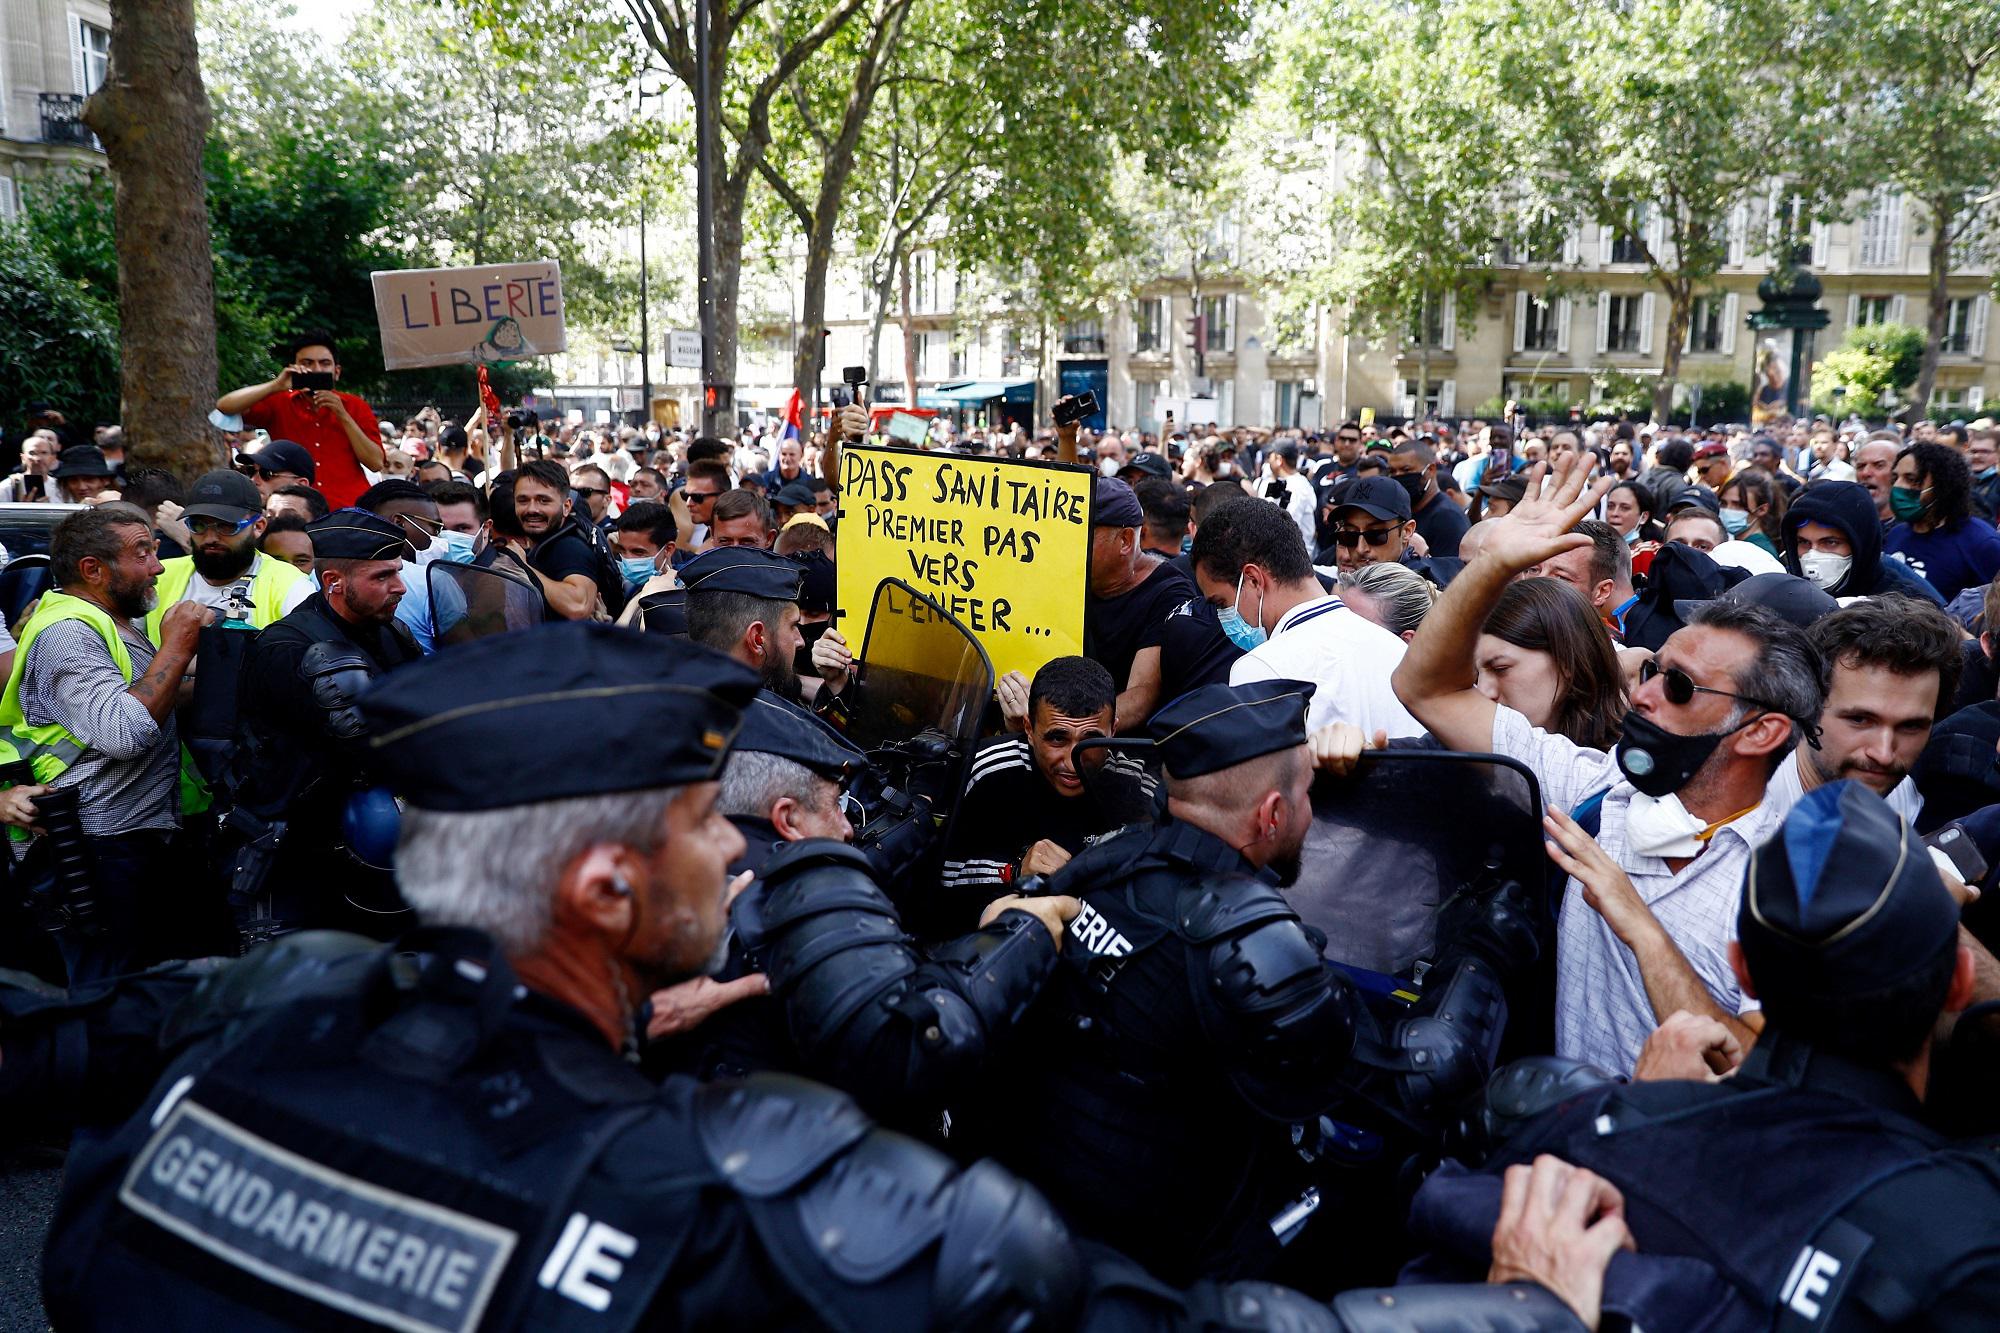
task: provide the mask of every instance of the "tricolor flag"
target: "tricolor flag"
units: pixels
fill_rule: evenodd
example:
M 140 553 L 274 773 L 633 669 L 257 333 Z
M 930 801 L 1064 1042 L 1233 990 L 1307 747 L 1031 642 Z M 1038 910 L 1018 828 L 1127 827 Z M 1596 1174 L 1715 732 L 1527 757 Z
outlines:
M 796 387 L 790 394 L 785 413 L 785 423 L 781 438 L 785 440 L 800 440 L 802 436 L 801 399 Z

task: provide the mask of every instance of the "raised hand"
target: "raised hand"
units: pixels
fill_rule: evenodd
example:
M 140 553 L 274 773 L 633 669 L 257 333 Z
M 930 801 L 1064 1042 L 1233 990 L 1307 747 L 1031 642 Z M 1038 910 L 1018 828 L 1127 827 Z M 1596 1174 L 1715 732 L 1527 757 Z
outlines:
M 1526 570 L 1567 551 L 1590 545 L 1589 536 L 1572 531 L 1577 523 L 1588 516 L 1614 482 L 1609 476 L 1592 480 L 1595 458 L 1580 453 L 1556 469 L 1552 485 L 1545 496 L 1540 487 L 1547 464 L 1537 463 L 1526 472 L 1526 490 L 1522 501 L 1503 519 L 1497 520 L 1477 559 L 1496 561 L 1511 571 Z

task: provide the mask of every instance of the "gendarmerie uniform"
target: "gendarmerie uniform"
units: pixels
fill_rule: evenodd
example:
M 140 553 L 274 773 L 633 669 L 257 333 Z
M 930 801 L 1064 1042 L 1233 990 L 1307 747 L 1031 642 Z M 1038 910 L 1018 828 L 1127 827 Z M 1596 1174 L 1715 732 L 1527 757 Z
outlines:
M 65 998 L 0 983 L 0 1110 L 79 1122 L 42 1284 L 53 1323 L 66 1330 L 264 1333 L 300 1329 L 436 1331 L 703 1329 L 1273 1329 L 1368 1333 L 1576 1332 L 1575 1315 L 1541 1287 L 1444 1287 L 1406 1294 L 1348 1293 L 1335 1310 L 1263 1283 L 1177 1290 L 1072 1237 L 1036 1191 L 992 1162 L 961 1168 L 916 1142 L 874 1128 L 845 1096 L 805 1080 L 765 1075 L 741 1082 L 647 1081 L 579 1010 L 522 984 L 491 940 L 475 931 L 423 929 L 384 949 L 347 935 L 294 934 L 218 971 L 181 966 Z M 370 691 L 362 704 L 376 761 L 409 798 L 438 811 L 505 808 L 524 790 L 557 799 L 712 781 L 757 685 L 751 672 L 710 652 L 595 623 L 564 623 L 481 640 L 422 661 Z M 649 739 L 646 746 L 585 747 L 608 700 Z M 463 757 L 504 753 L 516 782 L 496 785 Z M 513 744 L 529 726 L 559 740 L 539 749 Z

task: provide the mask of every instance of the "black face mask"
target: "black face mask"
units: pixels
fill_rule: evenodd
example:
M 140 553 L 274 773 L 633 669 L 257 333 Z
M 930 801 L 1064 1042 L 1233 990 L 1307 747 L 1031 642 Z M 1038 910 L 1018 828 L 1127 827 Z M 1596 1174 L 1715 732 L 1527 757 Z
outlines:
M 831 626 L 831 620 L 801 624 L 799 628 L 803 641 L 795 656 L 795 665 L 797 673 L 802 677 L 816 676 L 816 669 L 812 662 L 812 651 L 816 642 Z
M 1676 792 L 1689 783 L 1730 732 L 1678 735 L 1664 730 L 1634 709 L 1626 713 L 1615 757 L 1620 770 L 1636 790 L 1659 799 Z
M 1422 502 L 1427 486 L 1427 478 L 1425 473 L 1419 472 L 1412 474 L 1403 474 L 1394 478 L 1408 494 L 1413 509 Z

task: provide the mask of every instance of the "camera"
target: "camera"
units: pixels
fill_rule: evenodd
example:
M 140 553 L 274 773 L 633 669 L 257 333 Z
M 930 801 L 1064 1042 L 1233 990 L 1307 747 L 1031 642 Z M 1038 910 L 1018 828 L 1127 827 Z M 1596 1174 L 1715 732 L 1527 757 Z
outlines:
M 332 372 L 314 372 L 294 371 L 291 375 L 291 386 L 294 391 L 331 391 L 334 387 L 334 376 Z
M 507 410 L 505 417 L 508 427 L 515 432 L 533 431 L 539 428 L 539 416 L 534 410 L 521 408 Z
M 1055 425 L 1059 427 L 1070 426 L 1099 412 L 1099 404 L 1094 391 L 1086 391 L 1080 394 L 1060 398 L 1052 407 L 1052 414 Z

